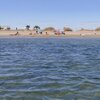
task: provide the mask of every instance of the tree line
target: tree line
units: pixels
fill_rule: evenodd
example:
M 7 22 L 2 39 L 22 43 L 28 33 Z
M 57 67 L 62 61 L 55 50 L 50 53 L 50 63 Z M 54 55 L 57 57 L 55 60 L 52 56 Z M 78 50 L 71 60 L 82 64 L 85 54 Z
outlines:
M 42 30 L 45 31 L 57 30 L 53 27 L 46 27 L 46 28 Z M 63 31 L 73 31 L 73 29 L 69 27 L 65 27 L 64 26 Z M 40 26 L 36 25 L 33 27 L 34 28 L 32 29 L 37 31 L 41 30 Z M 11 30 L 11 26 L 10 28 L 9 26 L 5 28 L 1 26 L 0 25 L 0 30 Z M 30 30 L 31 26 L 30 25 L 26 25 L 25 28 L 26 30 Z M 100 31 L 100 27 L 98 27 L 93 31 Z M 88 29 L 81 28 L 80 31 L 86 30 L 87 32 Z M 18 28 L 16 26 L 16 30 L 18 30 Z

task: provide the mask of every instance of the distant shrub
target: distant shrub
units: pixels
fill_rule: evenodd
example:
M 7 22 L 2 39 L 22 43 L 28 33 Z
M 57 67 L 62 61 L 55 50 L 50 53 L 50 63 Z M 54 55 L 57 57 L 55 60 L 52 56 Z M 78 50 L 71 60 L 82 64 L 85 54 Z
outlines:
M 51 27 L 48 27 L 43 30 L 45 31 L 55 31 L 55 28 Z
M 81 28 L 80 31 L 93 31 L 93 30 Z
M 87 29 L 81 28 L 80 31 L 85 31 Z
M 0 26 L 0 30 L 3 30 L 4 28 Z
M 94 30 L 96 31 L 100 31 L 100 27 L 98 27 Z
M 74 31 L 72 29 L 68 27 L 64 27 L 64 29 L 62 30 L 67 31 Z

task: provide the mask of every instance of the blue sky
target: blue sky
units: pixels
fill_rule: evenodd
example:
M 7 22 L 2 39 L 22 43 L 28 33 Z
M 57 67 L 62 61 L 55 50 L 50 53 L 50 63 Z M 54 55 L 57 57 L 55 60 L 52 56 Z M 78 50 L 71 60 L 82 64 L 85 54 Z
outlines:
M 75 29 L 83 27 L 86 28 L 94 28 L 99 26 L 100 24 L 100 0 L 0 0 L 0 25 L 7 25 L 13 27 L 23 27 L 28 24 L 32 26 L 37 25 L 38 25 L 43 28 L 48 26 L 52 26 L 58 28 L 63 28 L 64 26 L 68 26 L 73 28 Z

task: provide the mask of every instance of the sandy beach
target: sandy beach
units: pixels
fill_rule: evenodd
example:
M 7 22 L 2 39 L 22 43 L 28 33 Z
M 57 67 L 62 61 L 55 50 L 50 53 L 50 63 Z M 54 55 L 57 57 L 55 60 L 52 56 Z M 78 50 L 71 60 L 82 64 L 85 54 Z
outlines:
M 47 32 L 43 31 L 45 32 L 42 32 L 42 34 L 38 33 L 38 35 L 35 31 L 31 30 L 0 30 L 0 37 L 15 36 L 20 36 L 25 37 L 23 36 L 32 37 L 100 37 L 100 31 L 69 31 L 63 32 L 66 34 L 63 34 L 55 35 L 55 33 L 51 31 Z

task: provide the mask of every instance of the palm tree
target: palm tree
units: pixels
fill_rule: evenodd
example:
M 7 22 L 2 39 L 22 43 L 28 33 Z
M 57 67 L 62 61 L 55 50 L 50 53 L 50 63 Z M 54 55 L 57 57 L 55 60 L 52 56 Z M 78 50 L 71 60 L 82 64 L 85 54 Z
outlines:
M 30 25 L 27 25 L 26 28 L 28 31 L 30 29 Z

